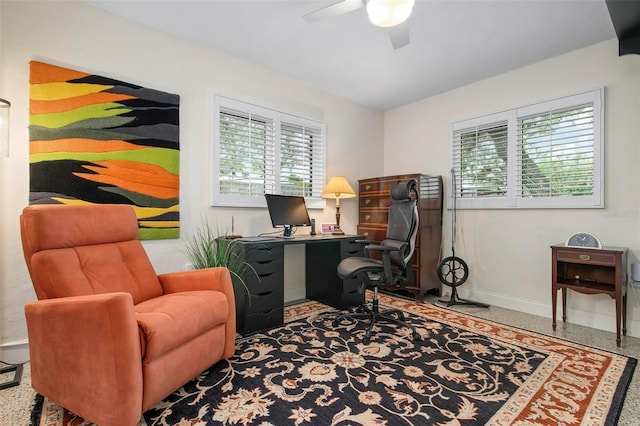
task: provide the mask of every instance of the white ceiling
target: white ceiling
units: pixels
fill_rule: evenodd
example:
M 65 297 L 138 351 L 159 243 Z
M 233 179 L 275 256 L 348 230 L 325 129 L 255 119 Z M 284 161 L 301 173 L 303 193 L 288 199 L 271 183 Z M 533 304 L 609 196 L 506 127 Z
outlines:
M 268 0 L 198 0 L 144 0 L 112 1 L 86 0 L 90 4 L 137 22 L 265 67 L 358 103 L 380 110 L 393 108 L 615 37 L 615 32 L 604 0 L 417 0 L 410 18 L 410 45 L 393 51 L 386 29 L 373 26 L 362 9 L 314 23 L 307 23 L 301 16 L 337 1 L 295 0 L 282 1 Z

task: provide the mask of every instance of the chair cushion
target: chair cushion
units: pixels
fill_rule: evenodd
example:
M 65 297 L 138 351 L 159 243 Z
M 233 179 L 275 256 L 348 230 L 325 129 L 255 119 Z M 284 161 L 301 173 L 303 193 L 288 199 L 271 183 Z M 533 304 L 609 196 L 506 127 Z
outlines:
M 381 272 L 383 267 L 382 261 L 375 259 L 363 257 L 349 257 L 342 260 L 338 266 L 337 270 L 338 276 L 342 279 L 349 279 L 358 276 L 358 274 L 365 272 Z
M 148 361 L 157 358 L 208 330 L 225 323 L 229 314 L 229 307 L 225 294 L 217 291 L 187 291 L 168 294 L 139 303 L 134 308 L 139 327 L 142 355 Z

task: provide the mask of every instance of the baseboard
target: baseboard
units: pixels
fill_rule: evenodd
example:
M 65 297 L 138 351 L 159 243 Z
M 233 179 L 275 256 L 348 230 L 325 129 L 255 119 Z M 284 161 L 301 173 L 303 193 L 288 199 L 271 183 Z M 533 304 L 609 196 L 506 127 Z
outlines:
M 506 297 L 503 295 L 486 292 L 465 290 L 461 288 L 457 290 L 460 298 L 467 299 L 499 307 L 539 316 L 551 319 L 551 304 L 547 305 L 534 302 L 528 300 Z M 567 315 L 571 323 L 614 333 L 616 332 L 615 323 L 615 303 L 612 298 L 611 311 L 611 315 L 607 315 L 568 306 L 567 311 Z M 630 307 L 628 305 L 627 326 L 627 336 L 640 337 L 640 321 L 629 318 Z M 562 322 L 561 311 L 561 306 L 558 307 L 557 321 Z M 449 297 L 450 292 L 448 287 L 443 287 L 443 292 L 447 294 L 446 298 Z
M 4 343 L 0 345 L 0 361 L 10 364 L 20 364 L 25 362 L 29 360 L 29 353 L 28 340 L 24 340 Z

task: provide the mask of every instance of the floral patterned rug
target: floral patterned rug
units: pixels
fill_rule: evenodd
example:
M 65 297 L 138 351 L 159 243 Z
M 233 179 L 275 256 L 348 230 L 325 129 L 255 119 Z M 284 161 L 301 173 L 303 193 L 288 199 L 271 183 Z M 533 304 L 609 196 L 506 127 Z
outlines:
M 239 339 L 235 356 L 214 366 L 145 413 L 140 425 L 407 425 L 612 425 L 617 421 L 627 388 L 637 361 L 631 358 L 496 323 L 433 305 L 421 304 L 388 295 L 381 295 L 381 305 L 403 309 L 407 314 L 407 320 L 418 327 L 422 340 L 414 341 L 407 330 L 382 323 L 375 329 L 370 345 L 363 344 L 364 324 L 344 321 L 337 329 L 333 327 L 334 310 L 315 301 L 287 307 L 285 315 L 285 326 Z M 40 396 L 33 415 L 33 425 L 71 426 L 87 424 Z

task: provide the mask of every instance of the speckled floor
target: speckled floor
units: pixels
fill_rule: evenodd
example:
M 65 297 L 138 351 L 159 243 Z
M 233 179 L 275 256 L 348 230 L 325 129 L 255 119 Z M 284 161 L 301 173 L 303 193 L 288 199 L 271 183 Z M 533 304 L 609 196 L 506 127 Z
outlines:
M 640 358 L 640 338 L 624 337 L 620 348 L 616 347 L 615 334 L 587 327 L 566 323 L 559 323 L 556 333 L 552 331 L 550 319 L 498 307 L 480 308 L 469 306 L 455 306 L 451 308 L 480 317 L 521 328 L 555 336 L 590 346 L 597 347 L 636 358 Z M 22 382 L 19 386 L 0 390 L 0 426 L 25 426 L 29 424 L 31 406 L 36 392 L 30 387 L 30 371 L 28 362 L 24 367 Z M 640 425 L 640 380 L 637 368 L 628 390 L 618 425 Z M 435 303 L 438 299 L 433 296 L 426 296 L 425 303 Z

